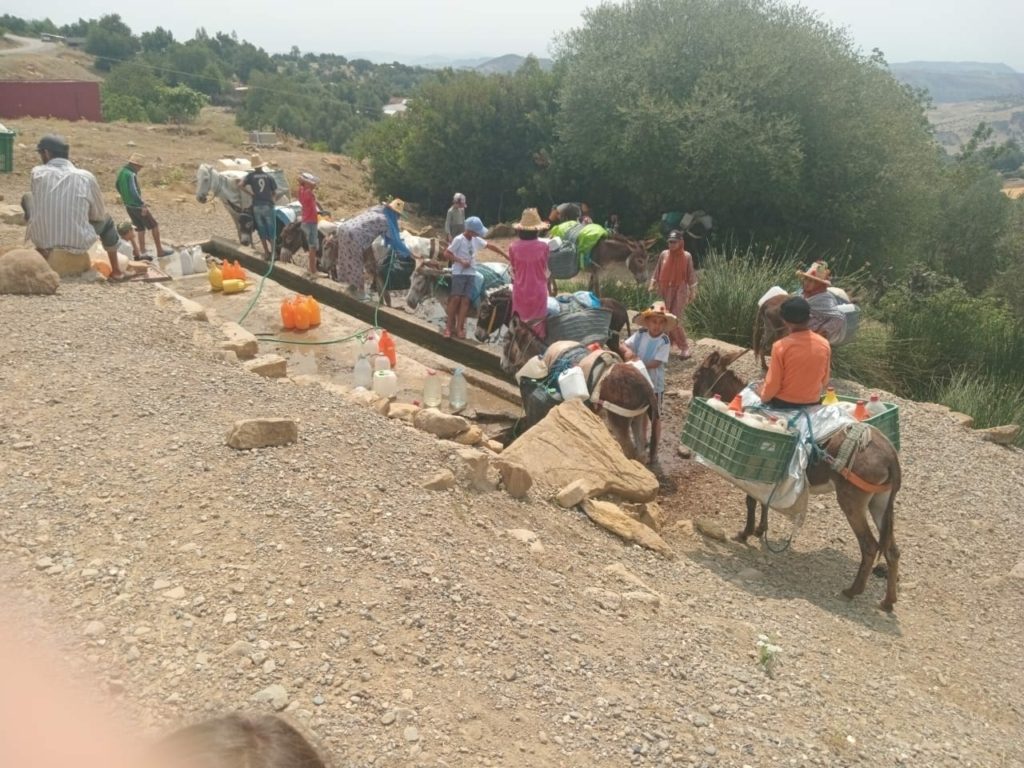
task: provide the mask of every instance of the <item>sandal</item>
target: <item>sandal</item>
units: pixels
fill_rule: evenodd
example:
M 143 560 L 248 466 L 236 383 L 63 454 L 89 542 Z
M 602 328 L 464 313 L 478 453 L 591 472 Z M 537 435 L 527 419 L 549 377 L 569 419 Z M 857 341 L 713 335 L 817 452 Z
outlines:
M 459 330 L 456 335 L 458 339 L 466 339 L 466 334 L 464 330 Z
M 442 333 L 444 338 L 451 338 L 451 331 L 447 328 L 445 328 Z

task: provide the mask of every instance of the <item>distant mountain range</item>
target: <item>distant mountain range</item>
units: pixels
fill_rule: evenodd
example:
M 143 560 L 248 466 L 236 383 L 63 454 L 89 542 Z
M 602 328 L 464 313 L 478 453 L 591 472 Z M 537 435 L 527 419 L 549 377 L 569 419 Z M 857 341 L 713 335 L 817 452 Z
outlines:
M 1001 99 L 1024 100 L 1024 75 L 1001 63 L 956 62 L 909 62 L 890 64 L 890 70 L 896 79 L 914 87 L 927 90 L 935 103 L 945 103 Z
M 475 70 L 485 74 L 507 74 L 515 72 L 527 58 L 516 54 L 508 54 L 498 57 L 484 57 L 455 59 L 438 55 L 412 56 L 390 54 L 386 52 L 360 52 L 347 55 L 351 59 L 363 58 L 377 63 L 398 62 L 411 66 L 417 66 L 434 69 L 450 68 L 465 70 Z M 537 57 L 541 68 L 548 72 L 553 66 L 553 61 L 547 58 Z

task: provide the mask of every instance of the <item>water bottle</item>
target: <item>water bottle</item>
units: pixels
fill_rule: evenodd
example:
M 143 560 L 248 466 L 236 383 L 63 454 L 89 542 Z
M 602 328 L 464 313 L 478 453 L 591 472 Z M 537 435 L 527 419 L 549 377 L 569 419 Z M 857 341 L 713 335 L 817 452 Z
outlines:
M 373 379 L 373 371 L 369 361 L 366 356 L 360 356 L 357 361 L 354 368 L 354 386 L 369 389 L 372 387 Z
M 465 408 L 468 402 L 468 389 L 462 368 L 456 368 L 449 386 L 449 404 L 450 408 L 453 412 L 457 412 Z
M 380 353 L 388 358 L 391 370 L 395 368 L 397 363 L 397 356 L 395 343 L 388 331 L 384 330 L 381 334 L 378 344 L 378 349 Z
M 390 361 L 388 357 L 382 354 L 375 354 L 373 357 L 373 371 L 387 370 L 391 369 Z
M 825 396 L 821 400 L 821 405 L 836 405 L 841 401 L 839 401 L 834 387 L 827 387 Z
M 439 407 L 442 401 L 442 387 L 440 378 L 435 370 L 428 369 L 424 383 L 422 400 L 424 407 Z
M 881 402 L 878 393 L 872 393 L 866 406 L 869 416 L 875 416 L 885 412 L 886 408 L 885 404 Z

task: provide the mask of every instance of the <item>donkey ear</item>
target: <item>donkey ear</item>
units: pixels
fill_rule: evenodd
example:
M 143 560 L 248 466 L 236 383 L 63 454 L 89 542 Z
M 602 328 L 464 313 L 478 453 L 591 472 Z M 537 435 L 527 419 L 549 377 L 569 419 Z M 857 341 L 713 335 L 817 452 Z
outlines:
M 721 359 L 721 354 L 716 350 L 714 350 L 707 355 L 701 365 L 702 368 L 713 368 L 718 366 Z
M 736 352 L 721 356 L 721 367 L 726 368 L 733 364 L 736 360 L 751 350 L 747 349 L 743 349 Z M 718 354 L 717 352 L 713 354 Z

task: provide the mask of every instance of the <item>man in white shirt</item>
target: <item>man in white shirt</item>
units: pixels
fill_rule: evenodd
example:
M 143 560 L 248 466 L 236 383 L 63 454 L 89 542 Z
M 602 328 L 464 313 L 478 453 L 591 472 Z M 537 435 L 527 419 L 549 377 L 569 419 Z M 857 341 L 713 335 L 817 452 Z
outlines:
M 86 253 L 99 236 L 110 262 L 112 280 L 120 280 L 125 277 L 119 268 L 117 249 L 120 239 L 113 221 L 106 212 L 98 182 L 90 172 L 78 168 L 68 159 L 69 145 L 61 136 L 45 135 L 36 146 L 43 163 L 31 169 L 31 197 L 28 207 L 28 236 L 44 258 L 49 258 L 53 251 L 65 251 L 73 253 Z

